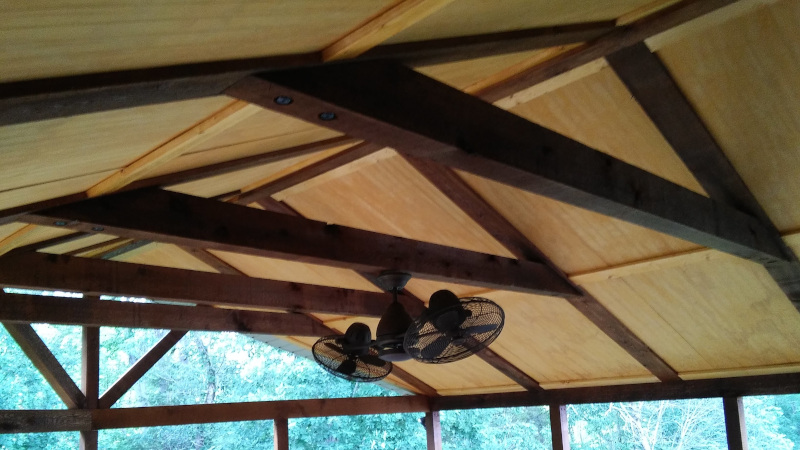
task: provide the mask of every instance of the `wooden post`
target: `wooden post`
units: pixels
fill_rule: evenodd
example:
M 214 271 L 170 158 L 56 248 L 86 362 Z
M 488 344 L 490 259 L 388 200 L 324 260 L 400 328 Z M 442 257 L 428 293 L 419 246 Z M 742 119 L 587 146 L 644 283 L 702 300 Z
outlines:
M 425 420 L 425 424 L 427 440 L 427 450 L 442 450 L 442 444 L 439 412 L 437 411 L 426 412 Z
M 723 406 L 725 417 L 725 422 L 728 447 L 731 450 L 748 450 L 746 427 L 744 416 L 742 397 L 723 397 Z
M 570 445 L 569 432 L 567 410 L 566 412 L 566 405 L 552 404 L 549 406 L 552 441 L 553 450 L 570 450 Z
M 273 420 L 274 428 L 274 450 L 289 450 L 288 422 L 288 418 L 277 418 Z
M 83 327 L 82 338 L 82 389 L 86 398 L 84 408 L 90 411 L 97 408 L 99 392 L 99 350 L 100 342 L 99 327 Z M 98 450 L 98 430 L 91 430 L 89 431 L 81 431 L 80 436 L 80 450 Z

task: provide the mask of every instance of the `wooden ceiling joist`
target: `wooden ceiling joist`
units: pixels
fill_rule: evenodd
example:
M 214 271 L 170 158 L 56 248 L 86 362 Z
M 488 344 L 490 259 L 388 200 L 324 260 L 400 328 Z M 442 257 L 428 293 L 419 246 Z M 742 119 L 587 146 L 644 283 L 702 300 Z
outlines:
M 50 351 L 35 331 L 29 324 L 9 323 L 4 323 L 5 328 L 60 398 L 69 409 L 83 408 L 85 400 L 84 394 Z
M 242 332 L 262 334 L 319 337 L 326 335 L 326 330 L 308 317 L 300 314 L 293 314 L 238 310 L 231 309 L 113 301 L 108 300 L 71 299 L 26 295 L 6 294 L 0 296 L 0 321 L 11 323 L 46 323 L 98 327 L 103 326 L 133 328 Z
M 372 317 L 380 317 L 392 300 L 389 294 L 308 285 L 241 276 L 209 273 L 180 269 L 94 259 L 32 253 L 0 259 L 0 284 L 7 286 L 82 292 L 87 294 L 127 296 L 234 307 L 254 307 L 296 312 L 311 312 Z
M 111 234 L 187 246 L 276 258 L 287 259 L 377 273 L 385 269 L 405 270 L 418 278 L 463 283 L 490 288 L 559 296 L 572 295 L 572 287 L 543 264 L 521 261 L 345 227 L 290 216 L 161 190 L 148 190 L 123 193 L 55 208 L 25 216 L 27 221 L 40 224 L 64 223 L 67 227 L 85 231 L 98 227 Z
M 794 252 L 785 244 L 779 232 L 735 169 L 658 57 L 645 45 L 641 43 L 607 55 L 609 64 L 684 163 L 711 198 L 721 203 L 730 205 L 756 217 L 774 236 L 774 241 L 783 244 L 780 249 L 788 263 L 767 264 L 766 268 L 793 304 L 800 310 L 800 264 Z
M 662 381 L 671 381 L 680 379 L 677 372 L 671 367 L 595 298 L 579 286 L 572 283 L 564 272 L 559 269 L 523 234 L 518 230 L 463 181 L 454 171 L 430 161 L 408 157 L 409 163 L 452 201 L 495 238 L 515 256 L 522 260 L 530 260 L 546 263 L 566 281 L 572 284 L 577 295 L 566 298 L 569 302 L 601 330 L 637 360 L 641 364 Z
M 758 219 L 621 161 L 399 65 L 367 62 L 335 65 L 264 74 L 241 81 L 227 91 L 229 95 L 373 142 L 383 144 L 410 155 L 434 160 L 445 165 L 692 242 L 763 263 L 786 261 L 779 241 Z M 288 96 L 294 100 L 290 105 L 279 105 L 274 100 L 277 96 Z

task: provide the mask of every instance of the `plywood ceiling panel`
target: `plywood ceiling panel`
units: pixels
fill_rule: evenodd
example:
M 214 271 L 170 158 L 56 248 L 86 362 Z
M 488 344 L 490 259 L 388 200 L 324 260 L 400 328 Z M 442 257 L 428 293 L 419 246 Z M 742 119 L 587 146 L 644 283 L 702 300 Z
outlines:
M 43 249 L 41 250 L 47 253 L 58 254 L 65 254 L 77 250 L 84 249 L 88 247 L 115 239 L 116 239 L 116 236 L 101 234 L 94 234 L 83 238 L 49 247 Z
M 540 53 L 540 49 L 535 51 L 514 53 L 468 60 L 451 62 L 426 66 L 415 67 L 415 70 L 449 85 L 462 90 L 491 76 L 500 72 L 504 69 L 527 60 Z
M 52 198 L 86 191 L 88 189 L 115 172 L 115 170 L 110 170 L 91 174 L 69 178 L 7 190 L 0 192 L 0 209 L 4 209 L 21 205 L 25 205 Z M 40 163 L 47 164 L 41 160 Z
M 132 251 L 111 259 L 118 261 L 151 265 L 158 266 L 217 273 L 217 271 L 177 246 L 170 244 L 156 243 L 152 243 Z
M 396 156 L 377 159 L 371 164 L 305 190 L 298 189 L 285 197 L 284 201 L 307 218 L 433 243 L 504 256 L 511 256 L 505 249 L 400 157 Z
M 591 293 L 669 364 L 680 373 L 691 377 L 693 373 L 711 371 L 800 363 L 800 313 L 794 308 L 762 266 L 730 256 L 720 256 L 706 262 L 690 259 L 688 264 L 595 283 L 587 283 L 583 286 Z
M 4 81 L 169 65 L 194 62 L 307 52 L 319 50 L 354 28 L 392 2 L 385 0 L 342 0 L 334 6 L 313 0 L 273 1 L 240 0 L 225 2 L 199 0 L 145 3 L 129 0 L 111 3 L 98 1 L 76 3 L 65 0 L 53 1 L 13 1 L 4 3 L 3 20 L 0 25 L 5 41 L 15 43 L 6 47 L 0 58 L 0 64 L 4 69 L 0 77 Z
M 491 205 L 503 215 L 560 268 L 569 274 L 577 273 L 699 248 L 694 244 L 612 218 L 468 174 L 459 174 Z
M 632 382 L 658 381 L 648 371 L 566 301 L 562 299 L 508 292 L 495 291 L 481 295 L 496 302 L 504 309 L 506 320 L 505 327 L 491 349 L 541 383 L 553 386 L 572 384 L 609 384 L 614 378 Z
M 204 99 L 133 108 L 75 116 L 65 118 L 0 127 L 0 164 L 3 168 L 3 176 L 0 180 L 0 190 L 6 190 L 94 174 L 122 167 L 230 103 L 227 97 L 213 97 Z M 65 194 L 57 190 L 51 197 Z
M 653 0 L 599 0 L 588 2 L 577 0 L 556 1 L 544 0 L 507 0 L 500 3 L 481 0 L 459 0 L 450 4 L 434 14 L 395 36 L 389 42 L 405 42 L 439 38 L 506 31 L 555 25 L 615 19 L 644 5 L 649 4 Z
M 659 55 L 737 170 L 780 231 L 792 231 L 800 227 L 800 210 L 796 207 L 800 184 L 800 26 L 800 2 L 788 0 L 775 3 L 701 32 L 688 35 L 682 41 L 662 48 Z

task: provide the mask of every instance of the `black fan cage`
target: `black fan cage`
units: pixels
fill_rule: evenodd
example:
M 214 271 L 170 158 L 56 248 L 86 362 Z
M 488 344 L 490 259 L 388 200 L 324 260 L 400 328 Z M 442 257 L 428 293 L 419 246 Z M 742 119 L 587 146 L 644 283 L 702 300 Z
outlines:
M 461 304 L 447 308 L 439 313 L 460 308 L 470 312 L 462 324 L 454 330 L 439 330 L 430 319 L 432 315 L 425 314 L 412 324 L 405 336 L 404 345 L 405 350 L 411 357 L 420 362 L 436 364 L 458 361 L 474 354 L 490 345 L 499 336 L 504 324 L 504 313 L 501 307 L 488 299 L 477 297 L 469 297 L 461 299 Z
M 347 355 L 336 341 L 342 336 L 328 336 L 320 339 L 313 345 L 312 352 L 315 360 L 328 372 L 338 377 L 355 382 L 374 382 L 383 379 L 391 372 L 393 367 L 392 363 L 379 359 L 377 349 L 370 347 L 366 355 Z M 352 369 L 352 373 L 348 370 L 342 371 L 344 367 Z

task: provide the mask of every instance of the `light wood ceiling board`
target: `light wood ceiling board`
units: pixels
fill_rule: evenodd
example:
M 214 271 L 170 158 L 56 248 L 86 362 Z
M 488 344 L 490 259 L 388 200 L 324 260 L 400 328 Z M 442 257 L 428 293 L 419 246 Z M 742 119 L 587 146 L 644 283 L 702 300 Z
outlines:
M 639 273 L 617 279 L 587 284 L 583 286 L 680 373 L 713 370 L 731 369 L 800 362 L 800 315 L 787 300 L 763 267 L 737 258 L 725 256 L 704 263 L 692 258 L 685 266 L 676 266 L 653 272 Z
M 428 364 L 411 361 L 396 364 L 401 368 L 432 387 L 438 391 L 442 390 L 468 392 L 475 389 L 504 390 L 521 390 L 522 388 L 479 358 L 473 356 L 460 361 L 444 364 Z M 347 318 L 325 322 L 325 325 L 343 334 L 353 322 L 361 322 L 367 324 L 374 334 L 377 327 L 378 319 Z
M 4 7 L 3 32 L 6 40 L 16 43 L 3 53 L 0 63 L 4 68 L 2 79 L 10 80 L 168 65 L 173 64 L 317 51 L 389 5 L 389 0 L 344 0 L 333 8 L 312 0 L 297 0 L 289 2 L 244 0 L 223 3 L 202 1 L 148 4 L 127 0 L 112 4 L 97 2 L 77 6 L 70 2 L 14 2 Z
M 514 107 L 510 111 L 603 152 L 703 195 L 704 191 L 622 83 L 610 68 L 605 67 L 598 71 L 561 88 Z
M 495 291 L 484 295 L 504 308 L 506 320 L 504 329 L 491 348 L 519 368 L 541 383 L 560 382 L 576 382 L 597 379 L 634 378 L 640 381 L 644 378 L 653 381 L 657 380 L 640 364 L 565 300 L 506 292 Z
M 0 163 L 4 168 L 4 176 L 0 183 L 0 189 L 4 190 L 103 172 L 122 167 L 229 103 L 230 99 L 223 97 L 212 97 L 204 99 L 75 116 L 67 118 L 0 127 Z
M 460 0 L 447 6 L 438 12 L 404 31 L 388 41 L 390 43 L 416 41 L 430 39 L 524 29 L 544 26 L 597 21 L 615 19 L 650 2 L 648 0 L 603 0 L 588 2 L 573 0 L 555 2 L 544 0 L 509 0 L 499 3 L 476 0 Z
M 33 225 L 25 225 L 11 233 L 0 241 L 0 255 L 4 254 L 13 249 L 31 244 L 48 240 L 54 238 L 71 234 L 72 230 L 65 228 L 50 227 Z
M 73 178 L 69 178 L 7 190 L 0 192 L 0 209 L 10 208 L 16 206 L 27 205 L 40 201 L 69 194 L 82 192 L 94 185 L 114 172 L 114 170 L 110 170 L 86 175 L 81 175 Z M 46 164 L 45 160 L 39 162 Z M 55 172 L 55 167 L 51 169 Z
M 242 188 L 270 177 L 311 159 L 315 159 L 315 155 L 301 156 L 229 173 L 219 175 L 187 183 L 170 186 L 168 190 L 204 197 L 209 197 L 238 190 Z M 328 151 L 317 152 L 327 154 Z M 344 149 L 337 146 L 336 150 Z
M 217 273 L 215 269 L 199 260 L 175 245 L 158 243 L 151 243 L 140 248 L 135 251 L 129 252 L 111 259 L 118 261 L 151 265 L 163 267 L 177 268 L 197 271 Z
M 22 223 L 18 223 L 14 222 L 16 223 L 11 223 L 0 225 L 0 241 L 4 240 L 26 226 L 26 224 Z
M 462 90 L 491 76 L 505 68 L 518 64 L 542 52 L 540 49 L 534 51 L 506 54 L 469 60 L 451 62 L 427 66 L 415 67 L 415 70 L 449 85 Z
M 458 172 L 468 184 L 505 217 L 560 268 L 569 274 L 578 273 L 699 248 L 694 244 L 596 213 L 582 209 L 469 174 Z
M 82 249 L 116 239 L 116 237 L 114 236 L 103 234 L 94 234 L 80 239 L 53 246 L 47 247 L 41 250 L 47 253 L 58 254 L 67 253 Z
M 800 44 L 800 3 L 786 0 L 758 10 L 664 48 L 658 54 L 725 153 L 780 231 L 789 231 L 800 227 L 800 213 L 795 206 L 800 186 Z
M 350 270 L 277 259 L 266 258 L 214 250 L 210 252 L 250 276 L 276 280 L 360 290 L 376 292 L 382 291 L 359 275 Z
M 513 256 L 401 158 L 394 156 L 382 159 L 363 169 L 329 181 L 317 187 L 286 197 L 284 201 L 307 218 L 438 244 L 508 257 Z

